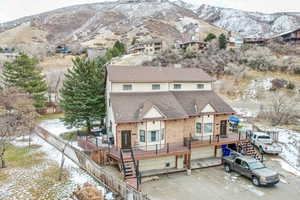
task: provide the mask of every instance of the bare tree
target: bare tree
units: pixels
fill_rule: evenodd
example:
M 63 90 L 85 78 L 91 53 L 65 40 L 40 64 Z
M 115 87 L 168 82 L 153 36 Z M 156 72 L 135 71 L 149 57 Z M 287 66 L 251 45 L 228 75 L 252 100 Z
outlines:
M 295 109 L 296 103 L 294 100 L 294 98 L 290 98 L 283 94 L 276 92 L 274 92 L 271 105 L 266 108 L 260 113 L 260 117 L 266 118 L 266 119 L 270 121 L 273 126 L 288 124 L 294 121 L 296 117 L 296 113 Z
M 34 108 L 32 99 L 27 95 L 14 88 L 8 88 L 0 92 L 0 168 L 6 167 L 5 158 L 4 156 L 8 146 L 16 137 L 24 135 L 29 133 L 33 131 L 34 125 L 34 120 L 37 115 Z

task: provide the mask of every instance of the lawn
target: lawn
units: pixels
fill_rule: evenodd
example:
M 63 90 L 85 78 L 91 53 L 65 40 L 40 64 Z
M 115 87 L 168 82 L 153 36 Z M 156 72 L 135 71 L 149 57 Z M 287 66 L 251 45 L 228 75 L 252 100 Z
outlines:
M 55 119 L 61 118 L 65 115 L 62 113 L 58 113 L 56 114 L 51 114 L 41 115 L 37 120 L 37 122 L 41 122 L 46 120 Z
M 45 154 L 43 152 L 35 151 L 41 147 L 38 145 L 31 145 L 29 148 L 28 146 L 22 147 L 17 146 L 13 145 L 9 145 L 7 150 L 5 153 L 5 158 L 7 167 L 11 168 L 16 167 L 29 167 L 37 165 L 43 162 Z

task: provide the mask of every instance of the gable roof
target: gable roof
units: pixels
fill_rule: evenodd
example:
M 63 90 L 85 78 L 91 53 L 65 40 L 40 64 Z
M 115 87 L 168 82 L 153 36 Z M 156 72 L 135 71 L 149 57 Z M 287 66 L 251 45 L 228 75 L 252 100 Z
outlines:
M 116 123 L 136 122 L 140 122 L 144 120 L 144 117 L 147 113 L 150 110 L 154 107 L 163 115 L 162 119 L 166 120 L 177 119 L 189 118 L 187 117 L 205 114 L 201 112 L 206 105 L 209 104 L 213 107 L 215 111 L 214 113 L 236 113 L 233 109 L 218 96 L 212 91 L 177 91 L 175 92 L 158 92 L 136 93 L 111 93 L 111 103 Z M 194 109 L 196 104 L 198 109 Z
M 186 68 L 164 67 L 152 67 L 138 66 L 140 67 L 134 66 L 111 66 L 113 65 L 107 67 L 108 77 L 111 82 L 116 82 L 123 83 L 121 82 L 130 83 L 135 83 L 140 82 L 144 83 L 159 82 L 211 82 L 216 81 L 200 68 Z
M 148 110 L 145 114 L 142 115 L 143 119 L 151 119 L 155 118 L 157 119 L 162 118 L 166 118 L 166 116 L 156 107 L 158 106 L 152 105 L 153 106 L 149 109 Z

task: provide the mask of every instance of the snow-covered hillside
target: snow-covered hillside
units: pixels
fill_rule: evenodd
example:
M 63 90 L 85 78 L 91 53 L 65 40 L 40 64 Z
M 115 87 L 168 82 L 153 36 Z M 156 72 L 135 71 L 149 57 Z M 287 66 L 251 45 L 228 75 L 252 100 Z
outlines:
M 280 33 L 292 30 L 300 27 L 300 13 L 281 13 L 267 14 L 255 12 L 250 12 L 228 8 L 223 8 L 215 7 L 207 5 L 201 5 L 196 11 L 196 12 L 200 18 L 209 22 L 215 25 L 243 36 L 259 36 L 266 37 L 274 35 Z

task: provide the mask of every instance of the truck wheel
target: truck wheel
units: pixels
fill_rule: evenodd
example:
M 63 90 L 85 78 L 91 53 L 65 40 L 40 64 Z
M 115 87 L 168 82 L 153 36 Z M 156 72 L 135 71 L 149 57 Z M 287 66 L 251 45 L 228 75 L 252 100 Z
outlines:
M 227 173 L 230 173 L 231 171 L 231 169 L 229 165 L 227 163 L 226 165 L 225 163 L 224 168 Z
M 258 178 L 254 176 L 253 178 L 252 176 L 252 181 L 253 185 L 258 186 L 260 186 L 260 183 Z

